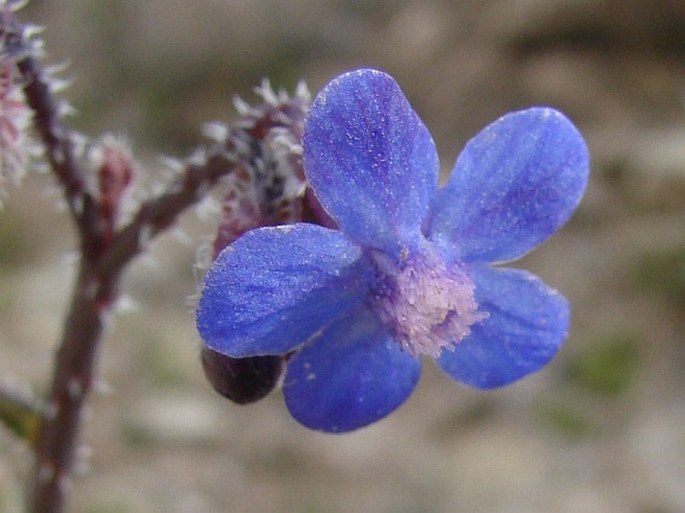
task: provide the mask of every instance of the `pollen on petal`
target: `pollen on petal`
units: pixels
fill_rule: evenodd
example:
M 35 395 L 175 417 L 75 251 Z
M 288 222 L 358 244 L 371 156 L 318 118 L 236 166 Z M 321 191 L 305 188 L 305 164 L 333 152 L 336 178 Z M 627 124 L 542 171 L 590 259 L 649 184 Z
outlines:
M 448 266 L 433 248 L 428 247 L 415 254 L 406 253 L 399 264 L 383 254 L 378 253 L 371 256 L 375 273 L 370 301 L 380 318 L 386 325 L 401 348 L 414 356 L 425 355 L 435 358 L 439 357 L 443 349 L 453 350 L 456 344 L 470 334 L 472 325 L 486 318 L 487 314 L 479 311 L 474 295 L 474 284 L 465 271 L 458 264 Z

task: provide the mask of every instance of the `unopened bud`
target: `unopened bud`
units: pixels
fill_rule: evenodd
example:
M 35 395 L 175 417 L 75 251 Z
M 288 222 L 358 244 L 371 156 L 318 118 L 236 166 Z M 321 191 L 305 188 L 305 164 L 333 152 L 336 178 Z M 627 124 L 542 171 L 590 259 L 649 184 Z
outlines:
M 93 146 L 89 153 L 89 159 L 94 170 L 93 196 L 95 200 L 95 207 L 98 212 L 100 242 L 105 248 L 113 238 L 122 213 L 128 210 L 126 202 L 130 197 L 129 191 L 134 178 L 137 165 L 130 149 L 126 142 L 111 135 L 106 135 Z
M 111 136 L 106 136 L 94 150 L 91 157 L 95 162 L 97 170 L 99 201 L 103 217 L 112 218 L 118 210 L 122 199 L 133 179 L 135 164 L 130 150 L 125 143 Z
M 278 382 L 283 370 L 283 356 L 259 356 L 236 359 L 221 354 L 203 346 L 201 353 L 201 361 L 205 375 L 212 386 L 218 393 L 238 404 L 246 404 L 258 401 L 270 393 Z

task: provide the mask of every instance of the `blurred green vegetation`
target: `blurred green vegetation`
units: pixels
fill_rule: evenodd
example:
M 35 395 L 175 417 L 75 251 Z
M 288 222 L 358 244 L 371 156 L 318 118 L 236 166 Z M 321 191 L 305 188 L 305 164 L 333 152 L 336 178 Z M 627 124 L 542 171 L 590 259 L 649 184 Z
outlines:
M 592 430 L 588 420 L 585 415 L 581 412 L 578 406 L 569 401 L 563 401 L 547 399 L 539 405 L 537 410 L 539 417 L 545 425 L 567 438 L 571 440 L 577 440 L 589 434 Z
M 610 397 L 616 397 L 627 393 L 636 380 L 640 357 L 638 350 L 641 341 L 636 335 L 621 333 L 616 333 L 599 337 L 589 344 L 587 349 L 572 357 L 565 365 L 564 376 L 568 382 L 594 394 Z
M 685 318 L 685 247 L 676 247 L 674 248 L 656 248 L 640 256 L 635 264 L 633 278 L 635 284 L 646 293 L 657 297 L 679 316 Z

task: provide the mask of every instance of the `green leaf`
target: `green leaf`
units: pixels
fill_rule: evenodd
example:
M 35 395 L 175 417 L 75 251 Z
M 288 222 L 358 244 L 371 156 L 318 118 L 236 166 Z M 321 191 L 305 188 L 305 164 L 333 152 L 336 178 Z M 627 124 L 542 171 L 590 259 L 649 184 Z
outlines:
M 41 417 L 41 413 L 39 408 L 25 399 L 5 390 L 0 390 L 0 422 L 11 432 L 30 445 L 33 445 L 37 439 Z

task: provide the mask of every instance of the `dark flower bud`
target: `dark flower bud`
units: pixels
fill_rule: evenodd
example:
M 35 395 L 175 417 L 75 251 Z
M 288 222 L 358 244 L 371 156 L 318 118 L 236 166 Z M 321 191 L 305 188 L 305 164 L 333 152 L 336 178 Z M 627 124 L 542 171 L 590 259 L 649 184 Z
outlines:
M 272 391 L 278 382 L 284 368 L 282 356 L 257 356 L 237 359 L 229 357 L 203 346 L 201 353 L 201 361 L 205 375 L 212 386 L 218 393 L 238 404 L 248 404 L 262 399 Z

